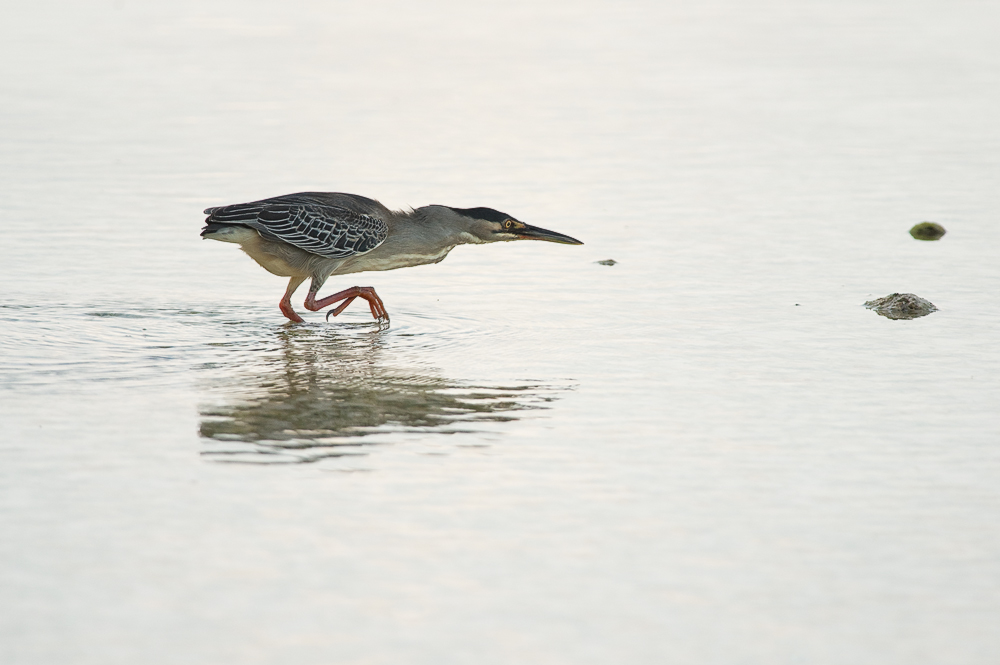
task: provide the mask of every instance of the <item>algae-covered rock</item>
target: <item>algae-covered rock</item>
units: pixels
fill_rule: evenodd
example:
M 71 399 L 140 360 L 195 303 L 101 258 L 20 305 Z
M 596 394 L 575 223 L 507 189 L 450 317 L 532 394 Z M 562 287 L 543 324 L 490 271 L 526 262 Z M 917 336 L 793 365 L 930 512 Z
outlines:
M 609 266 L 613 266 L 618 262 L 613 259 L 608 259 L 606 260 L 602 260 L 594 262 L 601 265 Z
M 909 232 L 912 237 L 919 240 L 930 241 L 934 241 L 938 240 L 945 235 L 946 231 L 941 225 L 933 222 L 921 222 L 912 227 Z
M 928 315 L 932 312 L 937 311 L 937 307 L 927 300 L 913 294 L 903 293 L 894 293 L 887 296 L 866 302 L 865 307 L 871 309 L 880 315 L 892 319 L 912 319 Z

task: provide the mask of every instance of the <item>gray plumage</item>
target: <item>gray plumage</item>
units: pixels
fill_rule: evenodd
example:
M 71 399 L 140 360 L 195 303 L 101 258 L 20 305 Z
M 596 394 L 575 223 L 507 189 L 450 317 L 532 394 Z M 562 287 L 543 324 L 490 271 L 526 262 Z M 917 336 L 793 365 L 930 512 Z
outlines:
M 457 245 L 528 239 L 544 240 L 567 244 L 583 244 L 568 236 L 525 224 L 506 214 L 490 208 L 453 208 L 435 204 L 408 211 L 391 211 L 376 200 L 352 194 L 305 192 L 238 204 L 208 208 L 202 237 L 237 244 L 260 265 L 273 274 L 290 277 L 289 284 L 280 306 L 285 316 L 294 321 L 303 321 L 290 305 L 290 297 L 306 278 L 312 279 L 305 306 L 314 312 L 338 301 L 345 301 L 327 315 L 337 315 L 357 296 L 367 300 L 376 319 L 389 321 L 383 303 L 371 287 L 353 287 L 318 300 L 316 293 L 331 275 L 377 270 L 386 270 L 439 262 Z
M 268 240 L 283 241 L 308 252 L 331 259 L 342 258 L 370 251 L 385 241 L 388 235 L 388 227 L 382 213 L 385 209 L 376 201 L 352 194 L 306 192 L 276 197 L 254 202 L 209 208 L 204 211 L 208 216 L 206 223 L 243 225 L 255 229 Z

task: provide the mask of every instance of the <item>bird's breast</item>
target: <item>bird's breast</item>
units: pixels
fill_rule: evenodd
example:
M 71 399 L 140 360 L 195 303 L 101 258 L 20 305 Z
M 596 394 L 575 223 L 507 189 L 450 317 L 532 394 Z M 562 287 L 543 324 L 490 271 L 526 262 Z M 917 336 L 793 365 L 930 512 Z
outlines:
M 382 271 L 427 264 L 441 262 L 454 247 L 448 246 L 438 250 L 426 253 L 383 253 L 376 250 L 370 253 L 349 259 L 336 270 L 334 274 L 342 274 L 366 271 Z

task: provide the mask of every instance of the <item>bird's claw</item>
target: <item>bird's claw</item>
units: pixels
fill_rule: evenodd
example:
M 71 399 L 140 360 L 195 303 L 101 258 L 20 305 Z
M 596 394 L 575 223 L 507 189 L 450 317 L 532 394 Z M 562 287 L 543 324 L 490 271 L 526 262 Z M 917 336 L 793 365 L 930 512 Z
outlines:
M 389 317 L 381 300 L 372 287 L 355 287 L 336 294 L 317 302 L 313 302 L 311 309 L 315 309 L 331 302 L 336 298 L 342 297 L 343 301 L 333 309 L 329 310 L 326 315 L 326 322 L 333 316 L 337 316 L 353 302 L 359 296 L 368 302 L 372 315 L 381 329 L 389 326 Z M 308 307 L 311 302 L 306 302 Z
M 390 316 L 384 312 L 379 315 L 372 315 L 380 329 L 388 328 L 390 324 Z M 335 309 L 327 311 L 325 318 L 328 323 L 331 316 L 336 316 L 341 312 Z

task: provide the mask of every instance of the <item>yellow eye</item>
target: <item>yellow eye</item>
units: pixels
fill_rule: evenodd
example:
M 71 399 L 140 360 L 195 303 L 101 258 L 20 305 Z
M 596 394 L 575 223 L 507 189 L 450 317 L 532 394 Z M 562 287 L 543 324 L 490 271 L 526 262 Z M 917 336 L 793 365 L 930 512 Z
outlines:
M 512 225 L 512 220 L 509 220 L 509 219 L 504 222 L 504 226 L 506 229 L 510 229 Z

